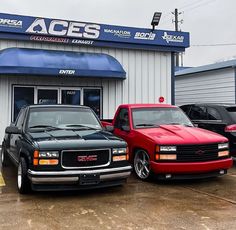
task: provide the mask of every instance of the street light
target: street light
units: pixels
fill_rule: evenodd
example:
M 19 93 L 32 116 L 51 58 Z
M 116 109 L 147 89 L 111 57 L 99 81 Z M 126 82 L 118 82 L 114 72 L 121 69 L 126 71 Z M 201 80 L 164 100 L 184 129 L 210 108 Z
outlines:
M 153 31 L 155 29 L 155 25 L 156 26 L 159 24 L 162 13 L 160 12 L 155 12 L 153 16 L 153 18 L 151 24 L 153 27 Z

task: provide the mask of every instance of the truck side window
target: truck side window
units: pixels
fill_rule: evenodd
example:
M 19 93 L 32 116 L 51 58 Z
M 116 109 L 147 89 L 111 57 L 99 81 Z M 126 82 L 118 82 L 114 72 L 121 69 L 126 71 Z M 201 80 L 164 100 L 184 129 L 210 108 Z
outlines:
M 17 118 L 16 121 L 15 125 L 20 129 L 24 128 L 23 127 L 24 119 L 25 112 L 25 109 L 21 109 Z
M 189 113 L 190 107 L 191 109 L 191 105 L 184 105 L 179 107 L 188 115 Z
M 192 106 L 190 112 L 189 111 L 189 116 L 191 120 L 207 120 L 207 114 L 206 107 L 202 106 Z
M 117 117 L 115 123 L 114 127 L 117 128 L 121 129 L 122 126 L 129 126 L 129 120 L 128 113 L 128 109 L 121 109 L 119 112 Z
M 208 119 L 211 120 L 222 120 L 221 116 L 218 111 L 214 108 L 210 107 L 207 108 L 208 115 Z

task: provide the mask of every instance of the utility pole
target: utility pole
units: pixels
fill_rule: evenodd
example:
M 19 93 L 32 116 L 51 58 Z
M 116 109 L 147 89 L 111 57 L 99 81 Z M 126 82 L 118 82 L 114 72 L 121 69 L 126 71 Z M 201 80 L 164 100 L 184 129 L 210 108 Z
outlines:
M 171 13 L 173 14 L 175 19 L 171 22 L 174 22 L 175 24 L 175 31 L 179 31 L 179 23 L 183 23 L 183 20 L 179 20 L 179 15 L 183 13 L 180 12 L 179 14 L 177 7 L 174 12 Z M 177 51 L 175 54 L 175 63 L 176 67 L 179 67 L 180 62 L 179 58 L 180 60 L 180 55 Z
M 175 21 L 175 31 L 179 31 L 178 24 L 179 23 L 178 16 L 179 14 L 178 9 L 175 9 L 174 14 L 175 18 L 174 23 Z

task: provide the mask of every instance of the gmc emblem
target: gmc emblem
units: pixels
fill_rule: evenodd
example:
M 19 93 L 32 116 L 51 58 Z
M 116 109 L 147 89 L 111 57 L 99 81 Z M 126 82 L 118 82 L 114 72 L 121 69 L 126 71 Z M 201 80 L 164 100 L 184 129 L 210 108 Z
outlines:
M 97 161 L 97 155 L 89 155 L 87 156 L 77 156 L 77 161 L 80 162 L 86 162 Z

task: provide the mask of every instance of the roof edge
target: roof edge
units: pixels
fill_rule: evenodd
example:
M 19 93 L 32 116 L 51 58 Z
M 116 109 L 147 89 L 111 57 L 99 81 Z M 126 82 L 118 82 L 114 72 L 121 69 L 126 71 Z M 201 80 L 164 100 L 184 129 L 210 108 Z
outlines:
M 222 69 L 228 68 L 232 68 L 236 67 L 236 59 L 228 61 L 206 65 L 196 67 L 188 68 L 183 70 L 177 71 L 175 73 L 175 77 L 191 74 L 199 73 L 204 72 L 212 71 Z

